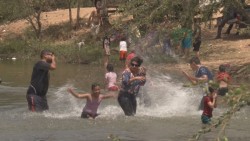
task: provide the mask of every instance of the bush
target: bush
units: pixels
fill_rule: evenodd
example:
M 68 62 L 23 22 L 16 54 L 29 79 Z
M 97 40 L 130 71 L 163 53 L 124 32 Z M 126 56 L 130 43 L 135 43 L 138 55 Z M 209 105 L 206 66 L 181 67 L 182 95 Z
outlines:
M 27 13 L 20 7 L 23 7 L 23 2 L 22 2 L 19 0 L 0 0 L 0 23 L 3 23 L 8 21 L 12 21 L 17 19 L 21 19 L 25 17 L 27 17 Z

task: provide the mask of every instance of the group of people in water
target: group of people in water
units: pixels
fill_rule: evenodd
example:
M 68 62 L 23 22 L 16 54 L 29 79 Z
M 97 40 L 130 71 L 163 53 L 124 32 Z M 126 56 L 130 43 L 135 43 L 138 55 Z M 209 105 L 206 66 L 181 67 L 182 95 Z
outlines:
M 143 86 L 146 82 L 146 72 L 145 68 L 141 66 L 144 60 L 136 55 L 135 57 L 131 58 L 127 67 L 125 69 L 122 74 L 122 80 L 120 88 L 116 83 L 117 76 L 115 72 L 112 64 L 107 64 L 106 69 L 107 67 L 107 72 L 105 75 L 107 82 L 107 86 L 108 90 L 107 94 L 101 94 L 101 89 L 99 83 L 93 83 L 91 87 L 91 93 L 76 93 L 72 88 L 68 88 L 68 92 L 74 96 L 74 97 L 82 99 L 86 99 L 86 104 L 83 109 L 81 116 L 83 118 L 95 118 L 98 116 L 97 111 L 100 104 L 103 99 L 115 97 L 118 99 L 118 102 L 124 112 L 125 116 L 132 116 L 136 114 L 136 106 L 137 108 L 136 96 L 139 92 L 140 86 Z M 56 70 L 56 64 L 55 57 L 54 53 L 48 50 L 43 50 L 40 55 L 41 59 L 34 65 L 32 74 L 30 84 L 28 88 L 26 97 L 27 99 L 29 110 L 35 112 L 41 112 L 49 109 L 47 101 L 47 97 L 46 97 L 49 86 L 49 70 Z M 110 91 L 118 91 L 118 96 L 114 93 L 110 93 Z
M 188 72 L 183 71 L 183 73 L 192 84 L 197 85 L 197 84 L 203 87 L 203 95 L 202 99 L 200 103 L 199 110 L 203 110 L 201 118 L 202 123 L 205 124 L 210 124 L 211 122 L 212 115 L 213 109 L 217 107 L 217 95 L 221 96 L 225 96 L 228 92 L 228 86 L 231 80 L 231 77 L 226 70 L 227 65 L 223 64 L 219 66 L 219 70 L 216 77 L 216 80 L 214 80 L 214 77 L 212 73 L 206 66 L 202 65 L 199 58 L 197 57 L 192 57 L 189 62 L 190 66 L 194 73 L 194 76 L 187 73 Z M 216 81 L 219 85 L 218 89 L 210 85 L 215 82 L 212 81 Z
M 86 104 L 83 109 L 81 116 L 83 118 L 96 118 L 98 115 L 97 111 L 100 104 L 103 99 L 112 98 L 117 98 L 119 104 L 123 111 L 126 116 L 135 116 L 137 107 L 136 95 L 138 95 L 141 86 L 143 86 L 146 82 L 146 69 L 142 67 L 143 59 L 137 56 L 132 57 L 134 58 L 130 58 L 129 63 L 126 63 L 126 67 L 122 74 L 122 79 L 120 88 L 116 83 L 117 75 L 114 71 L 113 64 L 107 64 L 105 78 L 107 82 L 107 87 L 108 91 L 107 94 L 101 94 L 101 88 L 99 84 L 95 83 L 92 84 L 90 93 L 76 93 L 72 88 L 68 88 L 68 92 L 77 98 L 86 99 Z M 217 107 L 217 94 L 221 96 L 225 96 L 228 92 L 228 85 L 231 81 L 231 77 L 226 71 L 226 65 L 219 65 L 219 71 L 216 77 L 216 81 L 220 84 L 218 89 L 209 86 L 209 82 L 214 80 L 213 74 L 211 72 L 206 66 L 202 65 L 199 58 L 195 56 L 191 58 L 189 63 L 191 68 L 194 72 L 194 76 L 182 71 L 183 73 L 192 84 L 202 85 L 204 89 L 204 95 L 201 101 L 200 105 L 199 110 L 204 110 L 201 117 L 202 123 L 206 124 L 210 123 L 212 117 L 212 113 L 213 109 Z M 35 112 L 41 112 L 49 109 L 46 96 L 48 90 L 49 84 L 49 70 L 56 70 L 56 64 L 55 57 L 54 53 L 48 50 L 43 50 L 40 55 L 41 59 L 34 65 L 30 84 L 28 88 L 26 96 L 29 110 Z M 114 93 L 110 93 L 110 91 L 114 91 L 118 92 L 118 95 Z
M 134 50 L 132 49 L 130 54 L 127 55 L 128 46 L 125 38 L 121 38 L 119 45 L 119 58 L 125 65 L 125 69 L 122 74 L 122 80 L 119 88 L 116 82 L 117 75 L 114 71 L 113 65 L 109 63 L 110 49 L 110 45 L 112 38 L 106 36 L 103 38 L 104 60 L 104 65 L 107 71 L 105 75 L 105 78 L 107 82 L 107 92 L 114 91 L 118 92 L 118 97 L 115 93 L 101 94 L 100 89 L 100 85 L 96 83 L 92 84 L 90 93 L 77 93 L 69 87 L 68 92 L 77 98 L 86 99 L 87 101 L 81 115 L 82 118 L 94 118 L 98 115 L 97 110 L 102 100 L 109 98 L 116 97 L 121 108 L 126 116 L 132 116 L 136 114 L 136 106 L 137 108 L 136 96 L 139 92 L 140 87 L 146 83 L 146 69 L 142 67 L 143 59 L 135 54 Z M 204 87 L 204 96 L 202 99 L 199 110 L 203 110 L 202 119 L 202 123 L 209 123 L 212 116 L 212 112 L 216 105 L 217 94 L 224 96 L 228 91 L 228 84 L 231 79 L 230 75 L 226 71 L 226 66 L 222 64 L 219 68 L 219 72 L 216 78 L 220 86 L 218 90 L 208 86 L 210 81 L 214 80 L 213 75 L 209 69 L 201 64 L 199 57 L 199 50 L 201 43 L 201 29 L 197 20 L 194 23 L 194 41 L 193 45 L 196 56 L 191 58 L 189 63 L 191 68 L 195 74 L 194 76 L 190 75 L 184 71 L 182 72 L 192 84 L 202 84 Z M 40 55 L 41 59 L 34 65 L 30 84 L 26 95 L 28 104 L 29 110 L 34 111 L 43 111 L 49 109 L 46 96 L 49 85 L 49 71 L 57 69 L 56 68 L 55 54 L 48 50 L 43 50 Z M 191 45 L 192 36 L 188 36 L 190 32 L 185 32 L 185 36 L 182 42 L 183 46 L 188 46 L 187 51 Z M 184 50 L 185 56 L 188 57 L 189 52 Z M 91 17 L 95 17 L 93 12 Z

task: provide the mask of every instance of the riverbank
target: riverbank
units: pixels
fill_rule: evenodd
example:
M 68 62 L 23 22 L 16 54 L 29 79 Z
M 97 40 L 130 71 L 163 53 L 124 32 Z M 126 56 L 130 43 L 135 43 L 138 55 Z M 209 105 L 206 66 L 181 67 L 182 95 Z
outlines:
M 20 20 L 2 25 L 0 25 L 0 43 L 1 45 L 0 50 L 1 52 L 0 57 L 10 58 L 14 57 L 18 59 L 29 59 L 36 58 L 40 52 L 41 48 L 49 48 L 55 52 L 56 52 L 60 62 L 79 63 L 86 64 L 94 62 L 95 63 L 102 63 L 103 51 L 101 47 L 102 45 L 101 39 L 93 40 L 90 35 L 90 28 L 85 24 L 91 12 L 95 9 L 91 7 L 89 8 L 81 8 L 80 16 L 81 18 L 81 28 L 77 30 L 72 30 L 68 23 L 68 9 L 61 9 L 49 12 L 44 12 L 42 15 L 43 37 L 41 41 L 34 38 L 34 34 L 26 20 Z M 213 72 L 217 72 L 219 64 L 229 64 L 232 68 L 232 75 L 242 76 L 246 80 L 250 80 L 249 65 L 250 55 L 250 36 L 246 34 L 234 35 L 236 31 L 234 27 L 231 35 L 223 35 L 221 39 L 214 39 L 217 29 L 212 25 L 211 29 L 202 25 L 202 43 L 200 53 L 202 63 L 210 68 Z M 187 60 L 177 58 L 178 63 L 174 65 L 170 64 L 163 64 L 162 67 L 168 69 L 183 69 L 187 71 L 191 71 L 187 64 Z M 84 47 L 80 48 L 76 45 L 83 40 L 85 41 Z M 76 13 L 76 9 L 72 9 L 72 16 L 75 21 Z M 111 56 L 111 59 L 116 60 L 117 52 L 112 53 L 116 55 Z M 112 49 L 118 49 L 115 44 Z M 116 16 L 114 14 L 111 19 Z M 224 28 L 225 31 L 228 24 Z

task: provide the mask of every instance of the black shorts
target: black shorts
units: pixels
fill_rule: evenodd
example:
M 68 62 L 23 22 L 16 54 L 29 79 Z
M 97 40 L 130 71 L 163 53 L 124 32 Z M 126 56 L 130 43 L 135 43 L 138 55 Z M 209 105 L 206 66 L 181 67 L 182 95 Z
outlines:
M 199 51 L 201 43 L 201 41 L 199 39 L 197 42 L 196 40 L 193 44 L 193 49 L 194 47 L 193 51 Z
M 41 112 L 49 109 L 46 96 L 38 96 L 35 91 L 32 87 L 29 87 L 28 91 L 27 92 L 26 98 L 28 103 L 28 107 L 30 111 L 37 112 Z
M 133 94 L 127 93 L 129 92 L 120 91 L 118 97 L 118 102 L 124 112 L 125 115 L 128 116 L 132 116 L 136 114 L 136 106 L 137 108 L 136 96 Z
M 223 96 L 225 96 L 228 91 L 228 88 L 226 87 L 221 87 L 223 88 L 219 88 L 218 91 L 218 95 Z

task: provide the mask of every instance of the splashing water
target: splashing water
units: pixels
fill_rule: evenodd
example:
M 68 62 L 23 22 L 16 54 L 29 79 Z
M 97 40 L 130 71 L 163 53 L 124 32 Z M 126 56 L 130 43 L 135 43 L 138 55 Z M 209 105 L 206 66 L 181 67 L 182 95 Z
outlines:
M 81 113 L 84 102 L 85 101 L 77 99 L 71 95 L 67 92 L 67 88 L 72 87 L 73 87 L 72 85 L 68 84 L 58 88 L 53 95 L 55 98 L 52 99 L 54 100 L 50 103 L 51 107 L 49 111 L 44 113 L 45 117 L 60 118 L 64 118 L 79 117 L 79 116 Z
M 201 97 L 202 96 L 198 94 L 194 94 L 193 88 L 183 88 L 181 83 L 174 82 L 170 76 L 163 74 L 158 73 L 153 75 L 149 76 L 148 81 L 145 86 L 141 87 L 141 95 L 137 99 L 138 101 L 137 112 L 136 116 L 141 117 L 147 116 L 150 117 L 170 117 L 179 116 L 196 115 L 201 114 L 197 110 Z M 86 102 L 86 99 L 78 99 L 67 93 L 67 87 L 72 87 L 72 85 L 66 84 L 65 85 L 57 89 L 55 93 L 53 100 L 50 104 L 51 109 L 47 112 L 44 113 L 45 117 L 60 118 L 72 118 L 79 117 Z M 109 100 L 103 100 L 99 107 L 98 112 L 102 114 L 97 118 L 103 118 L 114 119 L 120 116 L 124 115 L 116 99 L 111 99 Z

